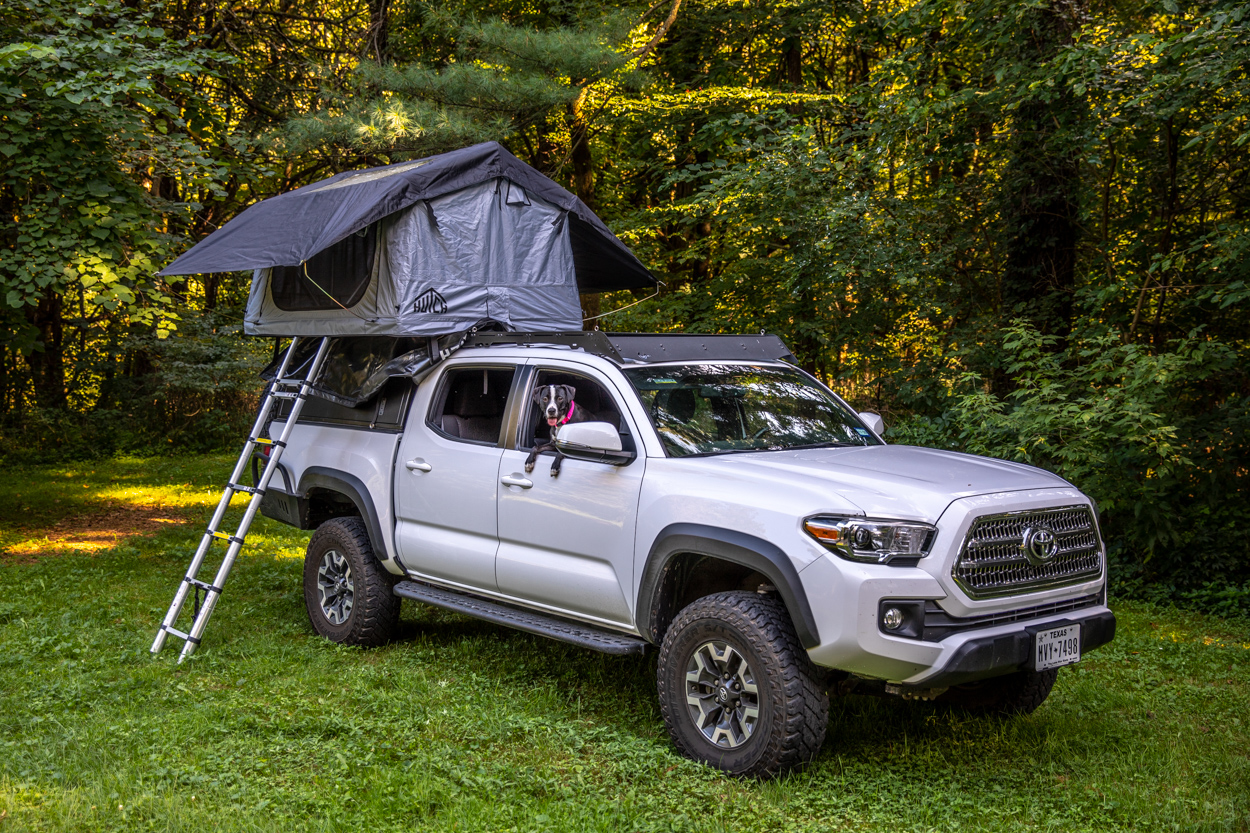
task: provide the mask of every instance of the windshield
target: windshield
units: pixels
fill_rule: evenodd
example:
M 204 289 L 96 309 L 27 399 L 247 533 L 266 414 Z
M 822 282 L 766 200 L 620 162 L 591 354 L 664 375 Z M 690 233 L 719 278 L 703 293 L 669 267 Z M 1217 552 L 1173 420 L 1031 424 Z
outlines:
M 624 368 L 626 374 L 646 407 L 669 456 L 676 457 L 746 451 L 781 450 L 799 447 L 859 446 L 880 444 L 863 423 L 825 388 L 793 368 L 763 365 L 707 364 Z

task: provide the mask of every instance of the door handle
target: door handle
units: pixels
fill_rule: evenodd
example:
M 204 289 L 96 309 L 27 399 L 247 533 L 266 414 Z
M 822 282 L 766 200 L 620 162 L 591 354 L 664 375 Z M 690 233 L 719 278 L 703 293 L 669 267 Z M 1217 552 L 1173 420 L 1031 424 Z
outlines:
M 429 472 L 432 470 L 432 466 L 420 458 L 419 458 L 406 462 L 406 467 L 411 471 Z
M 505 476 L 500 480 L 504 485 L 511 486 L 517 486 L 527 490 L 533 486 L 533 482 L 529 479 L 514 473 L 515 474 Z

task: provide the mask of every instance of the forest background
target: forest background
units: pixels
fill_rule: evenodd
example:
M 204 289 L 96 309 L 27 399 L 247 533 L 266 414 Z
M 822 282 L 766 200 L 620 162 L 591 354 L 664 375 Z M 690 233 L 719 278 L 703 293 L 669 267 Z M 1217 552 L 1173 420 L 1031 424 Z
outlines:
M 583 299 L 588 316 L 621 309 L 601 322 L 612 330 L 779 332 L 803 365 L 860 407 L 884 414 L 891 439 L 1022 460 L 1061 473 L 1099 500 L 1110 548 L 1114 593 L 1184 601 L 1223 614 L 1250 612 L 1250 10 L 1245 3 L 1156 0 L 664 0 L 635 2 L 350 0 L 17 0 L 0 6 L 0 459 L 8 464 L 235 447 L 249 424 L 270 344 L 240 336 L 249 274 L 158 279 L 157 269 L 253 202 L 344 170 L 410 159 L 492 138 L 585 199 L 664 282 L 657 298 L 619 294 Z

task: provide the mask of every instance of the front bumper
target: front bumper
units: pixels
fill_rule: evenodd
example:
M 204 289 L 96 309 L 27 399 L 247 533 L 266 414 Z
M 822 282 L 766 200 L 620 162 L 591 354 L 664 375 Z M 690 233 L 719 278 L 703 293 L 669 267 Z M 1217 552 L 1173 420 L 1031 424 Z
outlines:
M 950 638 L 942 643 L 945 649 L 939 666 L 905 680 L 905 684 L 929 688 L 948 687 L 1029 668 L 1034 642 L 1034 635 L 1037 631 L 1073 624 L 1081 624 L 1081 656 L 1111 641 L 1115 634 L 1116 622 L 1113 612 L 1104 607 L 1081 610 L 1079 615 L 1038 620 L 1012 625 L 1003 633 L 972 633 Z
M 1020 618 L 1013 618 L 1008 610 L 1000 609 L 992 616 L 978 610 L 980 621 L 947 619 L 938 632 L 911 638 L 884 633 L 879 626 L 879 609 L 883 599 L 942 599 L 948 595 L 934 577 L 919 569 L 881 567 L 818 559 L 800 573 L 819 629 L 821 644 L 809 650 L 809 656 L 818 665 L 903 685 L 932 688 L 954 685 L 1008 673 L 1028 666 L 1033 648 L 1033 635 L 1037 630 L 1077 623 L 1082 624 L 1082 655 L 1112 640 L 1115 630 L 1115 617 L 1096 594 L 1077 609 L 1065 609 L 1062 600 L 1053 600 Z M 1088 587 L 1074 588 L 1074 595 L 1085 595 Z

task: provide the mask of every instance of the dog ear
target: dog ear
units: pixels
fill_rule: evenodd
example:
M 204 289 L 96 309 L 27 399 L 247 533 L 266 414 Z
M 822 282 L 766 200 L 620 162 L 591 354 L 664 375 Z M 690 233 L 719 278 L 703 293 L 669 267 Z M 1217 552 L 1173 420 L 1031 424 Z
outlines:
M 545 390 L 545 386 L 536 385 L 531 394 L 531 400 L 541 408 L 543 404 L 543 397 Z
M 561 386 L 567 399 L 567 401 L 572 402 L 574 401 L 576 390 L 574 386 L 569 385 Z

